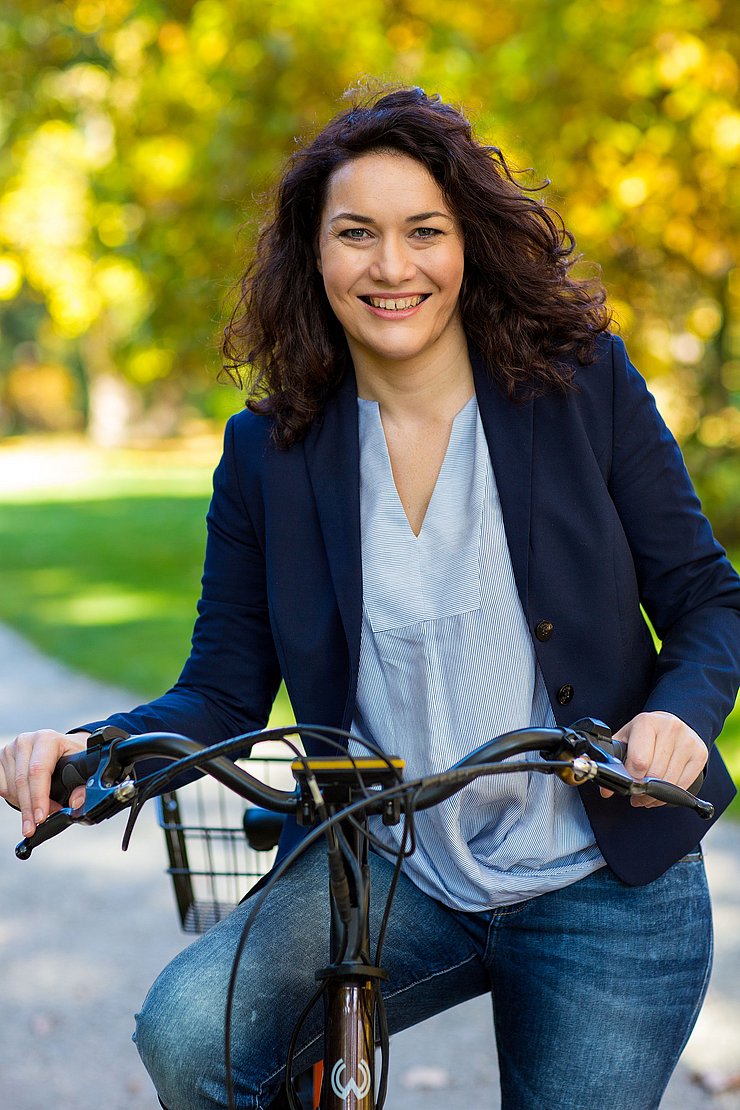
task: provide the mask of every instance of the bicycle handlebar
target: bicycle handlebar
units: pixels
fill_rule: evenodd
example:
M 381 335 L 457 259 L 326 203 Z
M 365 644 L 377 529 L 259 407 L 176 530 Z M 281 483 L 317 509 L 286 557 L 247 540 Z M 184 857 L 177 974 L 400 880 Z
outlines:
M 576 722 L 570 729 L 532 728 L 512 731 L 485 743 L 453 766 L 448 773 L 461 769 L 504 760 L 508 757 L 530 751 L 556 754 L 564 747 L 576 756 L 585 754 L 592 761 L 593 756 L 605 758 L 606 762 L 596 764 L 596 770 L 584 767 L 580 777 L 580 782 L 592 779 L 605 788 L 633 795 L 645 794 L 668 804 L 693 808 L 702 819 L 711 819 L 714 810 L 711 804 L 695 797 L 695 791 L 701 787 L 704 777 L 703 771 L 687 790 L 659 779 L 651 778 L 635 781 L 622 765 L 628 748 L 624 742 L 613 739 L 607 726 L 590 718 L 585 718 Z M 443 782 L 444 776 L 439 776 L 440 782 L 425 787 L 414 808 L 427 808 L 440 802 L 451 795 L 460 786 Z M 572 784 L 579 785 L 578 774 Z
M 281 730 L 250 733 L 209 747 L 179 734 L 160 732 L 131 737 L 108 725 L 90 738 L 87 750 L 62 757 L 53 774 L 51 796 L 62 806 L 76 786 L 86 785 L 85 803 L 74 811 L 66 807 L 54 813 L 15 849 L 17 857 L 25 860 L 36 847 L 74 823 L 96 824 L 135 803 L 141 789 L 156 779 L 157 788 L 166 788 L 168 778 L 176 778 L 186 769 L 196 767 L 252 803 L 274 812 L 296 815 L 307 802 L 301 792 L 279 790 L 264 783 L 235 765 L 228 754 L 246 753 L 259 741 L 283 734 Z M 506 733 L 487 742 L 444 773 L 419 779 L 415 787 L 414 809 L 424 809 L 443 801 L 473 777 L 475 767 L 484 775 L 487 768 L 515 755 L 538 750 L 546 760 L 530 769 L 556 773 L 574 786 L 590 781 L 622 794 L 647 795 L 671 805 L 690 807 L 706 821 L 715 813 L 712 804 L 673 784 L 657 779 L 634 780 L 622 763 L 627 746 L 613 739 L 606 725 L 584 718 L 570 728 L 528 728 Z M 172 767 L 136 782 L 132 776 L 135 764 L 151 757 L 174 759 Z M 301 767 L 306 781 L 314 780 L 311 766 L 316 757 L 302 757 L 295 766 Z M 290 732 L 310 731 L 310 726 L 291 726 Z M 380 807 L 385 791 L 380 791 L 373 798 Z M 391 791 L 396 796 L 401 788 L 397 784 Z M 703 775 L 691 787 L 700 786 Z
M 103 743 L 88 745 L 87 750 L 61 757 L 53 773 L 50 796 L 61 805 L 67 801 L 72 790 L 79 785 L 85 785 L 95 773 L 108 752 L 108 761 L 101 774 L 102 785 L 113 786 L 122 772 L 128 775 L 136 763 L 148 758 L 190 759 L 193 765 L 206 772 L 223 784 L 253 803 L 280 813 L 286 814 L 295 812 L 296 792 L 279 790 L 261 781 L 235 765 L 233 761 L 217 751 L 235 742 L 208 746 L 179 734 L 158 732 L 129 737 L 113 729 L 117 734 L 114 738 L 103 737 Z M 252 734 L 241 743 L 243 748 L 249 747 L 249 739 L 261 738 L 261 734 Z M 203 756 L 202 760 L 194 757 Z

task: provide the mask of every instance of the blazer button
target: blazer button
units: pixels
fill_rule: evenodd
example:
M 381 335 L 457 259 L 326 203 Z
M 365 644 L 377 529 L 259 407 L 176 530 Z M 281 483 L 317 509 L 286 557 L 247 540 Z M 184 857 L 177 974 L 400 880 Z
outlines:
M 551 637 L 554 630 L 554 626 L 552 622 L 547 620 L 542 620 L 537 625 L 535 629 L 535 634 L 537 639 L 542 642 L 548 641 Z
M 557 700 L 560 705 L 566 705 L 570 703 L 574 696 L 574 689 L 572 685 L 568 684 L 563 684 L 556 693 Z

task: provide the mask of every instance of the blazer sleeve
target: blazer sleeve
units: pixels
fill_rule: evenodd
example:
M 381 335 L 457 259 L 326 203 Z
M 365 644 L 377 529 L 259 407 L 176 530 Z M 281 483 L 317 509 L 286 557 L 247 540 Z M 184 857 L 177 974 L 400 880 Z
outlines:
M 163 696 L 127 712 L 81 726 L 74 731 L 91 730 L 102 724 L 114 724 L 132 734 L 161 730 L 178 732 L 208 743 L 265 727 L 279 684 L 280 670 L 272 637 L 268 612 L 265 559 L 260 537 L 240 488 L 239 471 L 232 418 L 226 426 L 223 455 L 214 475 L 214 490 L 207 517 L 208 534 L 202 587 L 190 656 L 176 684 Z
M 613 448 L 610 490 L 634 558 L 642 605 L 662 643 L 645 711 L 667 710 L 680 718 L 711 745 L 735 703 L 740 669 L 740 580 L 714 537 L 684 465 L 680 449 L 659 414 L 644 380 L 628 359 L 622 340 L 615 337 L 612 343 L 613 373 Z

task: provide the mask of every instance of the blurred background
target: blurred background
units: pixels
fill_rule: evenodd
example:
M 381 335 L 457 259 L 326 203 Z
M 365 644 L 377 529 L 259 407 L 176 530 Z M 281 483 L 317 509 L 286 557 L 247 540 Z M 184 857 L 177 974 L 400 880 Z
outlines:
M 219 336 L 237 279 L 264 212 L 261 201 L 299 137 L 312 134 L 338 109 L 342 91 L 366 77 L 418 84 L 464 106 L 479 132 L 536 181 L 551 180 L 543 196 L 564 215 L 587 265 L 600 264 L 621 331 L 681 445 L 717 534 L 738 563 L 740 552 L 740 204 L 740 6 L 732 0 L 269 0 L 0 0 L 0 743 L 22 728 L 69 727 L 161 692 L 175 680 L 187 651 L 202 563 L 205 512 L 224 419 L 244 403 L 236 388 L 217 384 Z M 128 1041 L 130 1018 L 159 967 L 184 944 L 165 879 L 162 837 L 148 812 L 129 859 L 114 851 L 121 829 L 72 832 L 20 866 L 12 855 L 18 816 L 2 807 L 0 844 L 2 1024 L 0 1059 L 5 1103 L 19 1110 L 46 1110 L 50 1097 L 81 1110 L 153 1110 L 156 1099 Z M 720 821 L 709 861 L 716 907 L 718 965 L 707 1005 L 685 1058 L 699 1085 L 680 1070 L 665 1107 L 737 1109 L 740 936 L 738 824 Z M 491 1098 L 490 1015 L 485 1011 L 470 1042 L 471 1018 L 394 1048 L 402 1086 L 421 1063 L 460 1065 L 455 1028 L 465 1029 L 470 1088 L 394 1093 L 392 1105 L 469 1106 Z M 737 708 L 721 738 L 722 752 L 740 783 L 740 712 Z M 20 633 L 53 659 L 40 658 L 3 624 Z M 273 717 L 289 721 L 291 708 L 282 694 Z
M 600 263 L 623 336 L 677 437 L 720 540 L 734 552 L 740 547 L 740 269 L 738 265 L 740 5 L 720 0 L 459 0 L 447 6 L 428 0 L 271 0 L 263 5 L 240 0 L 78 0 L 20 0 L 0 6 L 0 433 L 0 540 L 3 580 L 0 615 L 41 647 L 96 676 L 154 695 L 174 679 L 185 654 L 199 578 L 205 506 L 223 419 L 244 402 L 235 388 L 217 384 L 219 336 L 233 288 L 263 212 L 260 199 L 299 137 L 312 134 L 336 109 L 343 90 L 367 75 L 419 84 L 465 106 L 479 133 L 538 181 L 551 180 L 544 194 L 574 232 L 586 266 Z M 725 741 L 740 774 L 737 725 Z

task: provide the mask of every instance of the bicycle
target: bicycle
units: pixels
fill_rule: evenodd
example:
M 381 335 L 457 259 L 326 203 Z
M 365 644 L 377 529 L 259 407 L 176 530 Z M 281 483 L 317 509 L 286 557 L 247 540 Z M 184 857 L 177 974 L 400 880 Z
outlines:
M 601 722 L 584 718 L 569 728 L 527 728 L 504 734 L 481 746 L 443 774 L 403 781 L 403 762 L 376 749 L 371 756 L 350 757 L 339 740 L 349 735 L 342 730 L 299 725 L 249 734 L 207 747 L 176 734 L 154 733 L 131 737 L 107 726 L 90 737 L 87 750 L 61 759 L 52 779 L 52 796 L 62 804 L 76 785 L 87 785 L 85 801 L 76 811 L 64 806 L 16 846 L 17 857 L 28 860 L 34 848 L 76 823 L 95 824 L 127 808 L 132 809 L 122 843 L 125 850 L 142 804 L 185 772 L 197 767 L 256 805 L 283 815 L 293 813 L 309 830 L 302 843 L 275 868 L 257 893 L 236 953 L 226 1005 L 224 1048 L 229 1106 L 236 1107 L 231 1076 L 231 1008 L 238 961 L 253 921 L 267 893 L 300 853 L 321 837 L 327 837 L 331 907 L 331 958 L 328 967 L 317 970 L 318 988 L 297 1021 L 286 1062 L 285 1097 L 291 1110 L 301 1110 L 293 1088 L 292 1061 L 301 1024 L 312 1006 L 325 996 L 323 1079 L 318 1097 L 310 1102 L 322 1110 L 345 1110 L 350 1104 L 358 1110 L 381 1110 L 384 1103 L 388 1070 L 388 1035 L 380 986 L 385 976 L 381 963 L 383 940 L 395 886 L 406 850 L 413 850 L 413 812 L 437 804 L 479 775 L 531 772 L 555 774 L 574 787 L 590 781 L 627 796 L 644 794 L 670 804 L 691 807 L 702 819 L 712 819 L 713 806 L 690 792 L 658 779 L 634 780 L 621 762 L 626 752 Z M 249 754 L 258 742 L 295 735 L 323 741 L 341 750 L 337 756 L 306 756 L 296 750 L 291 766 L 297 785 L 292 793 L 268 786 L 236 766 L 228 756 Z M 368 927 L 369 887 L 368 852 L 373 838 L 366 819 L 376 813 L 389 826 L 406 819 L 393 880 L 372 960 Z M 172 765 L 135 780 L 133 773 L 136 762 L 153 757 L 169 757 Z M 376 1038 L 381 1048 L 381 1071 L 376 1093 L 375 1060 Z M 535 752 L 538 758 L 502 762 Z

